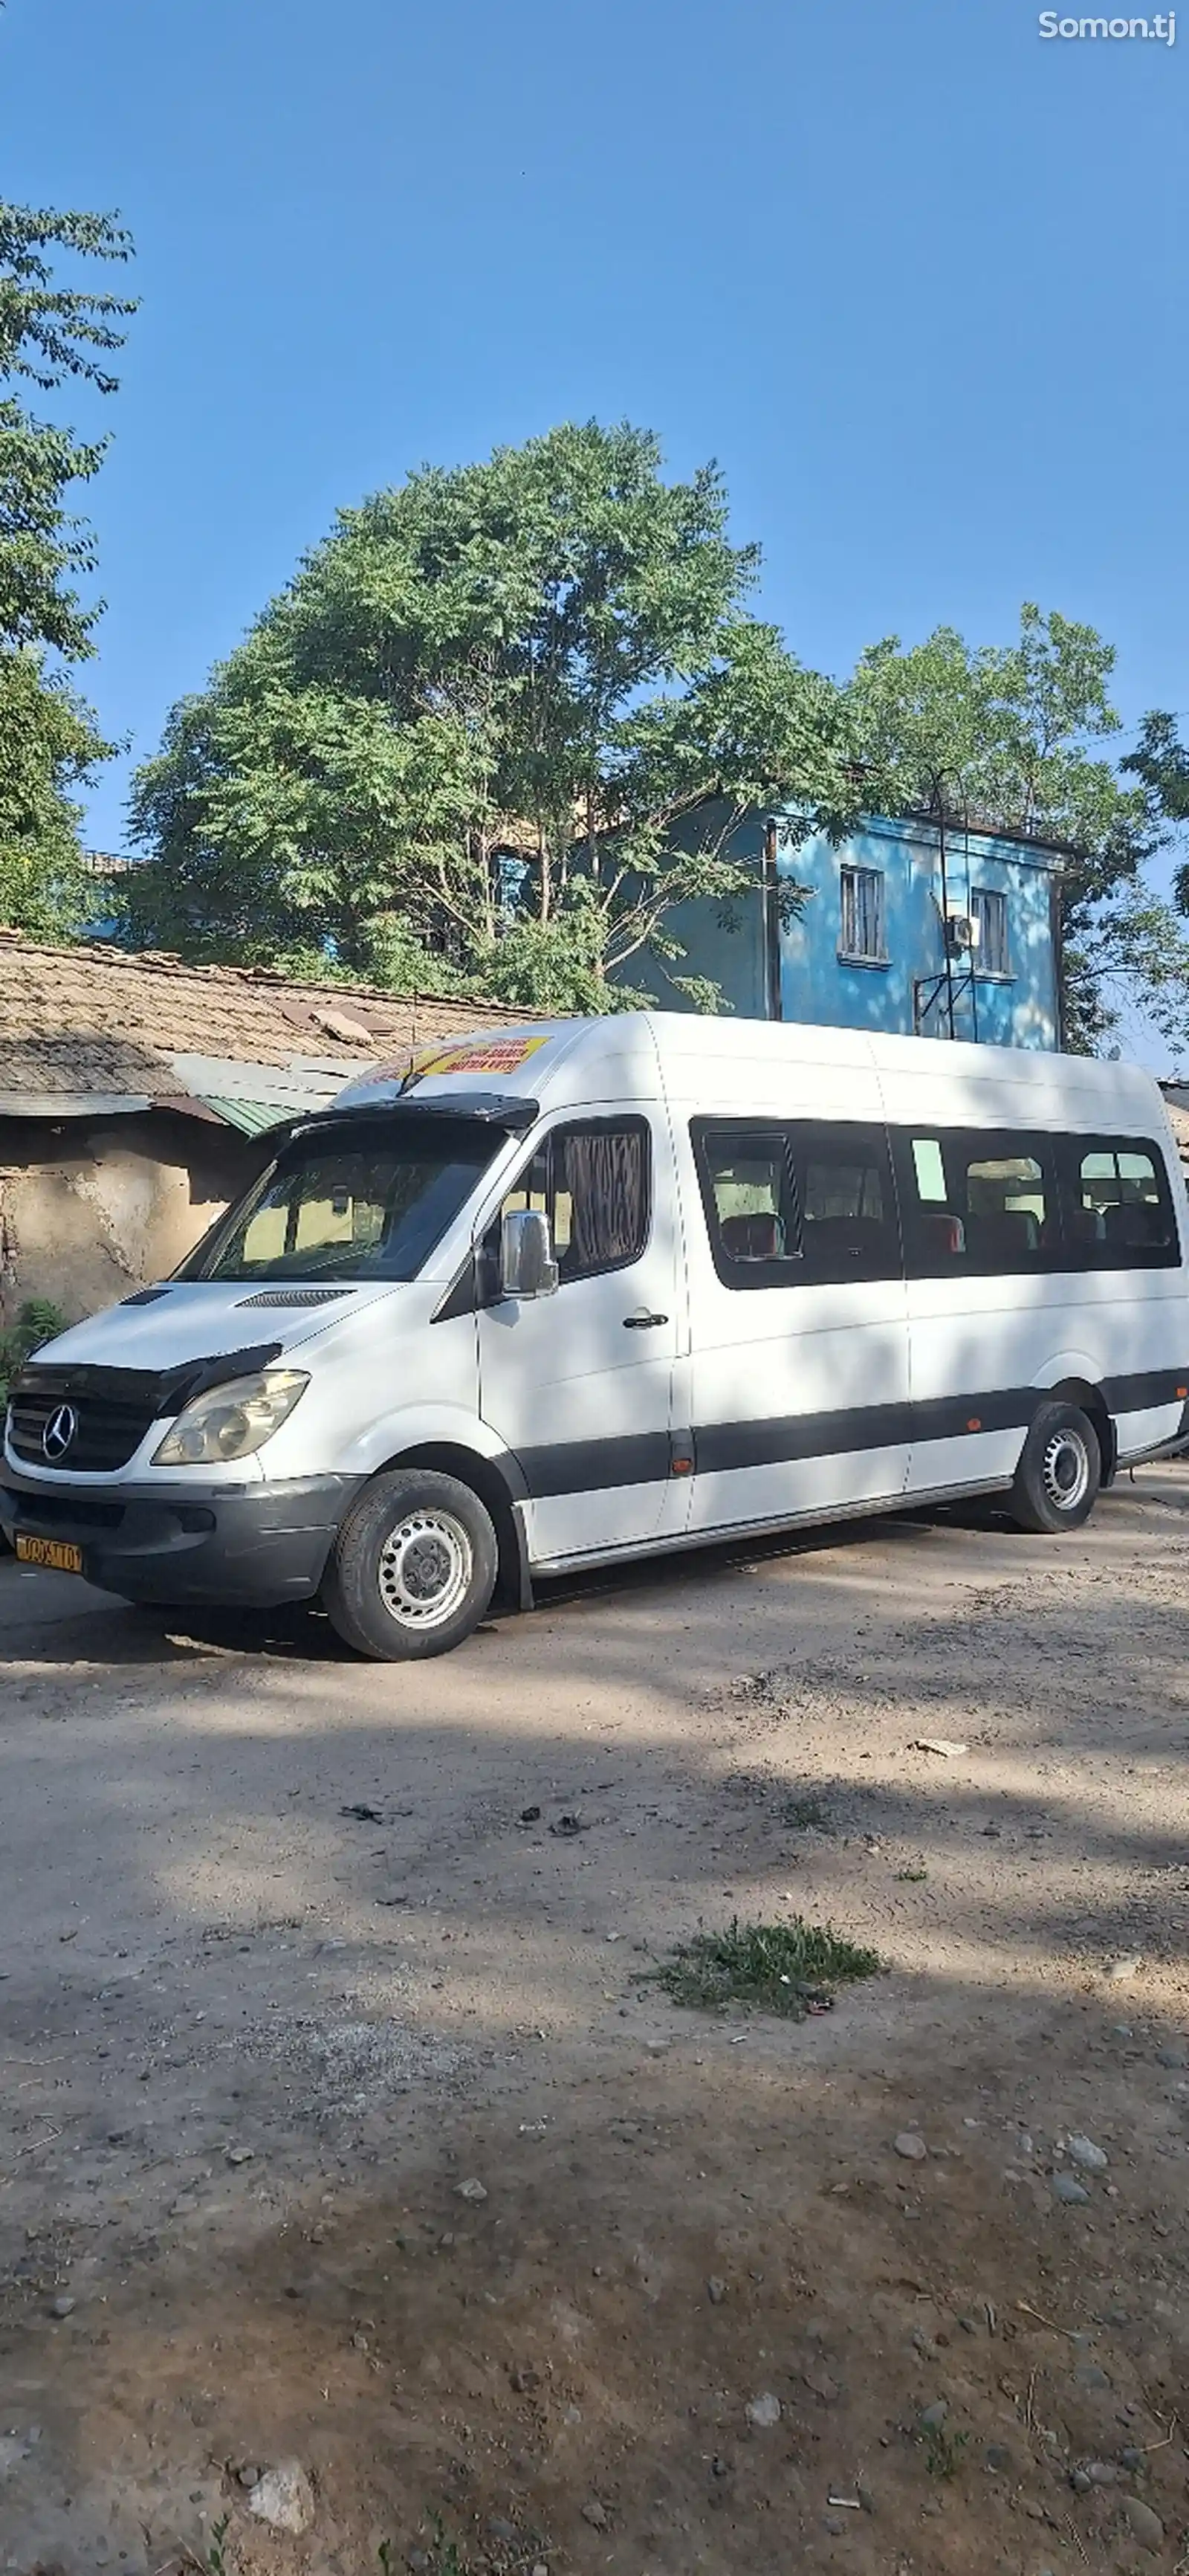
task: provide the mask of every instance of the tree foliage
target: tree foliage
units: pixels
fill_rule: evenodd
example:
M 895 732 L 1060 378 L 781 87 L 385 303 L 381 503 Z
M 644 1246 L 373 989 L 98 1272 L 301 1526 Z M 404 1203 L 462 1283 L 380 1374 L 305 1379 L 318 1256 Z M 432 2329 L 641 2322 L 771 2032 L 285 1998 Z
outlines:
M 1108 694 L 1115 652 L 1092 627 L 1024 604 L 1018 641 L 1004 647 L 971 648 L 954 629 L 940 627 L 922 645 L 905 651 L 893 636 L 868 649 L 854 674 L 850 698 L 868 800 L 889 811 L 940 810 L 953 822 L 1028 834 L 1059 849 L 1063 857 L 1059 883 L 1066 1045 L 1089 1050 L 1114 1020 L 1113 988 L 1121 975 L 1142 975 L 1151 964 L 1152 907 L 1142 883 L 1142 864 L 1161 838 L 1151 801 L 1142 786 L 1125 783 L 1098 747 L 1121 730 Z
M 200 696 L 175 708 L 162 749 L 135 780 L 132 829 L 151 858 L 128 882 L 129 936 L 197 956 L 236 953 L 273 961 L 317 958 L 393 981 L 459 979 L 515 1003 L 598 1009 L 629 997 L 622 979 L 647 949 L 678 987 L 711 1004 L 714 989 L 688 985 L 671 916 L 691 896 L 731 897 L 753 881 L 729 846 L 740 815 L 756 800 L 793 804 L 809 823 L 836 823 L 854 799 L 845 699 L 830 683 L 802 669 L 746 607 L 757 551 L 730 544 L 725 490 L 715 468 L 666 484 L 651 433 L 573 424 L 459 470 L 426 468 L 340 518 Z
M 46 394 L 79 379 L 104 395 L 116 390 L 108 359 L 119 348 L 132 303 L 111 294 L 63 286 L 55 281 L 54 260 L 62 256 L 120 262 L 130 257 L 131 241 L 113 217 L 100 214 L 39 211 L 0 203 L 0 545 L 0 913 L 10 923 L 44 937 L 60 936 L 83 921 L 89 901 L 79 846 L 80 811 L 70 794 L 110 752 L 90 711 L 68 682 L 67 671 L 90 656 L 100 603 L 85 600 L 77 585 L 96 568 L 92 533 L 71 508 L 72 489 L 98 472 L 105 446 L 34 414 L 25 388 Z
M 1168 1040 L 1182 1063 L 1189 1048 L 1189 938 L 1181 924 L 1189 914 L 1189 864 L 1183 862 L 1173 870 L 1174 907 L 1153 900 L 1137 905 L 1128 926 L 1131 971 L 1149 1017 Z M 1154 710 L 1143 719 L 1138 744 L 1120 763 L 1121 770 L 1139 780 L 1160 839 L 1184 846 L 1185 827 L 1189 822 L 1189 750 L 1181 741 L 1174 715 Z

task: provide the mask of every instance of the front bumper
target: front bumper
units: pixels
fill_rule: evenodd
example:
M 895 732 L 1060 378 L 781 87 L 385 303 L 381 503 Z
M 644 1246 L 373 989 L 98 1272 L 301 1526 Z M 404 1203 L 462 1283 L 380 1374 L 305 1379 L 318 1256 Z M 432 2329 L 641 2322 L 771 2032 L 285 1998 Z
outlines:
M 319 1588 L 337 1531 L 364 1478 L 350 1475 L 327 1475 L 240 1487 L 132 1483 L 101 1488 L 26 1477 L 6 1459 L 0 1462 L 0 1524 L 11 1542 L 23 1533 L 79 1545 L 86 1580 L 134 1601 L 167 1605 L 204 1604 L 268 1607 L 313 1596 Z

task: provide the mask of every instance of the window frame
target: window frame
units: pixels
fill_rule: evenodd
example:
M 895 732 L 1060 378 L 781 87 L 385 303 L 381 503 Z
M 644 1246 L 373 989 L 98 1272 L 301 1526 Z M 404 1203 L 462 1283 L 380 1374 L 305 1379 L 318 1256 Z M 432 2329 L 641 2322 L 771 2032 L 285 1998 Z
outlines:
M 715 1272 L 722 1284 L 732 1291 L 803 1285 L 805 1277 L 799 1196 L 795 1169 L 789 1145 L 788 1121 L 772 1116 L 747 1117 L 746 1113 L 738 1117 L 701 1115 L 690 1118 L 689 1129 L 699 1187 L 707 1240 Z M 721 1241 L 721 1225 L 709 1155 L 710 1143 L 733 1138 L 779 1141 L 796 1249 L 766 1261 L 742 1261 L 734 1260 Z
M 974 953 L 973 963 L 976 977 L 986 980 L 1014 981 L 1010 932 L 1010 911 L 1008 894 L 1005 889 L 975 884 L 970 890 L 971 917 L 979 922 L 979 943 Z M 979 908 L 988 904 L 994 905 L 1002 925 L 1002 962 L 994 964 L 985 963 L 982 944 L 985 916 Z
M 585 1117 L 566 1115 L 537 1137 L 522 1165 L 501 1191 L 497 1210 L 483 1237 L 481 1250 L 489 1277 L 494 1276 L 494 1285 L 481 1303 L 499 1302 L 500 1237 L 503 1211 L 509 1198 L 525 1187 L 526 1178 L 542 1152 L 548 1157 L 546 1199 L 552 1241 L 557 1190 L 553 1167 L 556 1143 L 571 1133 L 627 1132 L 644 1138 L 644 1221 L 640 1244 L 631 1254 L 558 1276 L 559 1292 L 590 1280 L 633 1268 L 644 1256 L 651 1245 L 655 1208 L 653 1132 L 650 1120 L 638 1111 Z
M 890 961 L 887 943 L 887 871 L 882 868 L 845 860 L 840 866 L 839 883 L 839 928 L 837 954 L 838 962 L 872 968 L 887 967 Z M 876 948 L 864 949 L 848 944 L 846 938 L 846 917 L 847 905 L 846 882 L 848 878 L 856 882 L 868 878 L 877 890 L 875 898 L 876 928 L 880 945 Z M 852 923 L 856 909 L 853 895 L 851 901 Z
M 904 1247 L 898 1182 L 887 1126 L 879 1120 L 826 1120 L 719 1114 L 691 1117 L 689 1127 L 708 1246 L 718 1280 L 731 1291 L 802 1288 L 904 1280 Z M 796 1233 L 797 1250 L 766 1261 L 737 1261 L 724 1248 L 709 1156 L 710 1144 L 724 1138 L 773 1138 L 781 1140 L 788 1198 Z M 810 1160 L 828 1160 L 830 1144 L 849 1143 L 878 1163 L 885 1201 L 884 1225 L 890 1236 L 891 1268 L 882 1256 L 877 1266 L 859 1259 L 843 1266 L 840 1259 L 827 1260 L 807 1232 L 804 1214 L 803 1174 Z

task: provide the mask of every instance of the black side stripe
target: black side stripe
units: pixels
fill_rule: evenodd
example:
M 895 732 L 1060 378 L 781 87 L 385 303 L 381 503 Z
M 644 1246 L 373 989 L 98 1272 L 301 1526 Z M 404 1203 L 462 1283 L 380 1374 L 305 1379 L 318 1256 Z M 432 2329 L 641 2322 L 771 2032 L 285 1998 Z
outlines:
M 1176 1371 L 1162 1370 L 1117 1377 L 1104 1381 L 1101 1390 L 1109 1412 L 1113 1415 L 1152 1408 L 1175 1402 L 1181 1398 L 1183 1389 L 1189 1384 L 1189 1365 Z
M 670 1473 L 670 1438 L 667 1430 L 610 1439 L 554 1444 L 523 1449 L 517 1453 L 529 1495 L 538 1499 L 614 1487 L 667 1481 Z
M 720 1473 L 965 1436 L 975 1429 L 983 1433 L 1027 1428 L 1047 1398 L 1047 1390 L 1025 1387 L 924 1400 L 857 1407 L 782 1418 L 704 1425 L 692 1433 L 695 1472 Z M 664 1481 L 671 1473 L 671 1444 L 667 1430 L 613 1438 L 535 1446 L 517 1453 L 527 1493 L 536 1499 Z M 1106 1381 L 1101 1390 L 1112 1416 L 1176 1403 L 1189 1379 L 1189 1367 L 1182 1371 L 1148 1371 Z

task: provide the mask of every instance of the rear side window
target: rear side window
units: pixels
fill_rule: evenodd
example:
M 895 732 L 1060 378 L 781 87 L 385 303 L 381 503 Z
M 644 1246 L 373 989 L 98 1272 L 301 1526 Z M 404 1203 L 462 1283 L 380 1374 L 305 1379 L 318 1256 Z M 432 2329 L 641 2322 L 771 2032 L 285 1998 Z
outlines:
M 1084 1268 L 1164 1266 L 1179 1260 L 1177 1230 L 1163 1157 L 1155 1143 L 1144 1139 L 1069 1139 L 1064 1214 L 1072 1266 Z
M 650 1216 L 650 1132 L 645 1119 L 579 1122 L 551 1131 L 503 1204 L 500 1215 L 534 1207 L 548 1213 L 561 1283 L 630 1265 L 642 1255 L 648 1239 Z
M 1055 1266 L 1060 1245 L 1052 1139 L 973 1131 L 939 1130 L 932 1133 L 908 1132 L 897 1139 L 909 1275 L 928 1276 L 962 1271 L 1009 1275 Z
M 901 1255 L 890 1160 L 884 1130 L 850 1124 L 763 1121 L 750 1125 L 698 1120 L 691 1127 L 708 1234 L 716 1270 L 726 1286 L 741 1290 L 901 1275 Z

